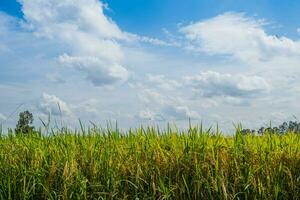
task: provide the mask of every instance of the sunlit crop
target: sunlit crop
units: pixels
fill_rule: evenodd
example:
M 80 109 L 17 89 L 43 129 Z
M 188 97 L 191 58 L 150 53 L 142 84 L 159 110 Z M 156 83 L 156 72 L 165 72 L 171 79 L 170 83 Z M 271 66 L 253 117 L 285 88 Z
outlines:
M 240 134 L 238 130 L 234 136 L 225 136 L 216 132 L 203 130 L 201 126 L 196 126 L 184 131 L 169 128 L 162 130 L 153 127 L 141 128 L 122 133 L 116 128 L 102 129 L 95 127 L 78 131 L 71 131 L 66 128 L 46 134 L 41 131 L 24 136 L 20 135 L 16 136 L 12 131 L 0 137 L 0 199 L 12 199 L 300 199 L 300 135 L 289 133 L 284 135 L 266 134 L 261 136 Z

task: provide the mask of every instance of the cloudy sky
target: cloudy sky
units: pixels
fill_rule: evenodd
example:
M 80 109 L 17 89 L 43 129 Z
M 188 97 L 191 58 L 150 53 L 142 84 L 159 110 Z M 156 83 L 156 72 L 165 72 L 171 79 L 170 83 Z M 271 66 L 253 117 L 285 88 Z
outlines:
M 109 120 L 116 121 L 123 128 L 134 127 L 144 124 L 165 124 L 173 121 L 180 127 L 187 126 L 189 117 L 194 123 L 202 121 L 206 125 L 218 124 L 225 129 L 233 127 L 233 123 L 241 122 L 249 128 L 256 128 L 271 121 L 275 124 L 300 117 L 299 101 L 300 93 L 300 2 L 289 0 L 285 1 L 277 0 L 241 0 L 207 1 L 191 0 L 187 1 L 175 0 L 129 0 L 123 1 L 109 0 L 0 0 L 0 121 L 5 127 L 14 126 L 18 117 L 18 112 L 28 109 L 34 113 L 36 125 L 41 125 L 39 119 L 46 120 L 48 115 L 71 126 L 77 125 L 79 118 L 87 124 L 91 121 L 103 125 Z

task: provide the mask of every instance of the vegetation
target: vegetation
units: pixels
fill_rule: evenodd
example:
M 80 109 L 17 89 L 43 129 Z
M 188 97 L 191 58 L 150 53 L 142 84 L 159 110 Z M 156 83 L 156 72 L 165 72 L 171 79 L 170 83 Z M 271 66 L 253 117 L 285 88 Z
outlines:
M 286 122 L 283 123 L 277 127 L 272 127 L 271 124 L 268 128 L 262 127 L 256 131 L 257 130 L 243 129 L 242 128 L 241 132 L 243 135 L 248 134 L 266 134 L 264 133 L 273 134 L 285 134 L 293 132 L 293 133 L 298 134 L 300 133 L 300 123 L 299 123 L 296 121 L 289 121 L 288 123 Z
M 238 130 L 234 136 L 224 136 L 217 131 L 213 134 L 211 130 L 203 130 L 201 126 L 192 127 L 185 131 L 180 131 L 175 128 L 168 128 L 163 131 L 153 127 L 141 128 L 122 133 L 116 128 L 101 129 L 96 126 L 86 129 L 82 126 L 81 131 L 72 131 L 65 128 L 52 132 L 47 135 L 39 131 L 27 135 L 21 134 L 16 136 L 11 129 L 6 136 L 0 136 L 0 199 L 144 199 L 300 199 L 300 135 L 291 133 L 283 135 L 273 134 L 265 134 L 261 136 L 249 135 L 244 135 Z
M 28 134 L 34 130 L 34 127 L 30 125 L 33 123 L 33 114 L 28 111 L 24 111 L 19 114 L 19 118 L 18 122 L 16 126 L 15 133 L 18 134 Z

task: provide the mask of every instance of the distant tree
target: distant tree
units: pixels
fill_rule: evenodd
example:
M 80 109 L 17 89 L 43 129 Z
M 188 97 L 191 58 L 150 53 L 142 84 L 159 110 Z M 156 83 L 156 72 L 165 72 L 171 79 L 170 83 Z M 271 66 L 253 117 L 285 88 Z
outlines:
M 19 119 L 15 129 L 16 135 L 23 134 L 27 135 L 34 130 L 34 126 L 31 126 L 31 125 L 33 122 L 33 114 L 28 111 L 24 111 L 19 114 Z
M 247 135 L 254 134 L 257 132 L 254 130 L 246 129 L 242 129 L 241 132 L 242 135 Z
M 266 133 L 271 134 L 278 134 L 282 135 L 284 134 L 291 133 L 300 134 L 300 123 L 296 122 L 298 121 L 292 122 L 294 121 L 289 121 L 289 123 L 285 122 L 280 125 L 277 127 L 270 127 L 272 126 L 265 128 L 266 127 L 261 127 L 258 131 L 259 135 L 260 133 L 261 135 Z

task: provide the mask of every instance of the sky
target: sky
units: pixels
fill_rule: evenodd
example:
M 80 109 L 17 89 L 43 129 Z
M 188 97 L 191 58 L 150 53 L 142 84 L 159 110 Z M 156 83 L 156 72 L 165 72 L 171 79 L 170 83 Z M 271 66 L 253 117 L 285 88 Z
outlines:
M 24 110 L 29 110 L 34 114 L 35 125 L 40 126 L 50 118 L 52 123 L 56 122 L 73 127 L 78 126 L 80 120 L 87 125 L 93 123 L 103 126 L 107 123 L 117 121 L 121 128 L 137 127 L 141 125 L 154 124 L 162 126 L 172 122 L 179 127 L 187 127 L 189 118 L 194 124 L 202 122 L 206 127 L 217 124 L 225 131 L 231 130 L 235 124 L 242 123 L 245 128 L 256 128 L 271 123 L 275 125 L 287 120 L 297 120 L 300 115 L 298 100 L 300 96 L 300 2 L 289 0 L 285 1 L 273 0 L 227 0 L 217 1 L 191 0 L 187 1 L 173 0 L 130 0 L 124 1 L 106 0 L 1 0 L 0 5 L 0 123 L 4 128 L 14 127 L 18 119 L 18 113 Z

